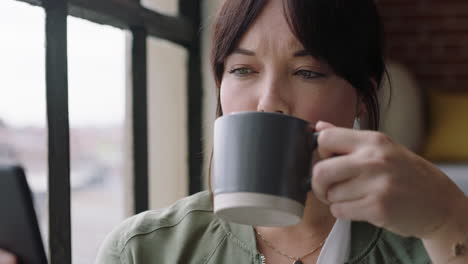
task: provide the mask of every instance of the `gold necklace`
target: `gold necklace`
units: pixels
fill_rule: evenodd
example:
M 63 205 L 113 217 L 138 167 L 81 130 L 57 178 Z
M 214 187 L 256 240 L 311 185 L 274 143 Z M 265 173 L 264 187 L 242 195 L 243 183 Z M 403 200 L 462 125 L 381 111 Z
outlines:
M 300 257 L 295 256 L 291 256 L 275 248 L 270 241 L 266 240 L 257 230 L 255 230 L 257 235 L 261 238 L 261 240 L 265 242 L 266 246 L 267 246 L 277 253 L 292 260 L 294 260 L 293 264 L 303 264 L 302 258 L 303 259 L 312 254 L 322 247 L 326 239 L 325 239 L 315 248 L 304 255 Z

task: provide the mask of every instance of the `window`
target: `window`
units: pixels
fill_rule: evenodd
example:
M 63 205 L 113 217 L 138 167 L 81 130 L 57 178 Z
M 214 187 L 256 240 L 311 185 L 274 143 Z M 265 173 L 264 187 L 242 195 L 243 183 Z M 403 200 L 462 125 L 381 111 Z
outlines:
M 200 1 L 178 0 L 179 15 L 162 14 L 140 5 L 136 0 L 96 0 L 92 1 L 64 0 L 7 0 L 0 3 L 27 8 L 23 1 L 40 7 L 26 6 L 30 10 L 36 10 L 37 18 L 33 25 L 26 22 L 35 16 L 17 16 L 23 11 L 1 9 L 4 31 L 19 32 L 25 22 L 27 30 L 17 37 L 29 39 L 19 40 L 7 50 L 17 60 L 25 56 L 24 66 L 36 70 L 30 74 L 16 64 L 8 63 L 6 67 L 12 72 L 10 81 L 16 84 L 26 83 L 25 87 L 35 87 L 34 91 L 28 91 L 18 99 L 2 86 L 0 98 L 5 98 L 10 104 L 2 104 L 0 110 L 3 120 L 0 124 L 1 155 L 15 159 L 15 151 L 4 150 L 2 141 L 9 135 L 4 128 L 17 126 L 10 121 L 20 122 L 18 108 L 36 108 L 33 112 L 40 117 L 33 117 L 42 127 L 36 132 L 42 140 L 37 140 L 30 134 L 26 134 L 27 140 L 35 140 L 35 144 L 42 144 L 42 158 L 43 176 L 36 177 L 48 180 L 37 185 L 48 191 L 49 202 L 38 206 L 50 209 L 48 214 L 39 212 L 42 228 L 50 245 L 50 263 L 72 263 L 71 237 L 77 236 L 76 245 L 87 244 L 77 235 L 85 227 L 71 226 L 70 215 L 87 222 L 81 210 L 102 210 L 96 207 L 86 206 L 86 199 L 94 200 L 103 195 L 97 193 L 118 188 L 119 182 L 110 180 L 112 175 L 118 179 L 117 173 L 108 167 L 109 163 L 119 165 L 119 155 L 110 150 L 116 145 L 112 140 L 122 138 L 118 131 L 122 132 L 117 123 L 99 121 L 99 126 L 83 124 L 75 107 L 92 112 L 94 117 L 104 118 L 108 109 L 100 108 L 100 112 L 92 111 L 92 99 L 111 82 L 103 73 L 97 75 L 103 83 L 92 91 L 93 95 L 82 99 L 77 92 L 85 92 L 85 88 L 97 86 L 99 81 L 86 83 L 86 70 L 102 62 L 89 57 L 92 51 L 75 58 L 73 53 L 77 50 L 83 51 L 82 47 L 74 47 L 80 40 L 93 41 L 82 34 L 75 35 L 75 23 L 91 24 L 69 18 L 67 27 L 67 15 L 114 27 L 114 33 L 122 35 L 117 28 L 127 30 L 133 35 L 130 80 L 132 87 L 132 114 L 134 181 L 134 201 L 135 213 L 148 207 L 147 177 L 148 173 L 147 96 L 146 42 L 148 35 L 170 41 L 187 50 L 187 117 L 187 149 L 190 154 L 188 172 L 188 188 L 191 194 L 201 189 L 201 100 L 200 43 L 197 32 L 200 25 Z M 74 263 L 91 263 L 88 254 L 92 257 L 93 248 L 73 248 Z M 82 144 L 88 144 L 88 136 L 84 140 L 82 135 L 87 134 L 91 126 L 94 130 L 89 137 L 97 146 L 98 151 L 87 155 L 80 154 Z M 121 107 L 118 94 L 106 90 L 106 104 L 113 102 Z M 85 59 L 91 65 L 77 72 L 79 61 Z M 118 127 L 111 131 L 100 126 L 104 123 Z M 89 45 L 95 53 L 99 48 L 95 42 Z M 98 190 L 108 181 L 112 183 L 106 189 Z M 39 58 L 37 65 L 29 61 L 35 56 Z M 32 37 L 45 31 L 41 39 Z M 94 162 L 82 157 L 95 156 Z M 108 233 L 97 225 L 92 225 L 104 233 Z M 88 71 L 89 77 L 97 73 Z M 76 176 L 80 173 L 91 176 Z M 35 103 L 27 104 L 29 99 Z M 86 107 L 81 106 L 84 99 Z M 71 156 L 71 174 L 69 168 Z M 6 14 L 11 14 L 16 20 Z M 94 243 L 100 243 L 98 238 Z

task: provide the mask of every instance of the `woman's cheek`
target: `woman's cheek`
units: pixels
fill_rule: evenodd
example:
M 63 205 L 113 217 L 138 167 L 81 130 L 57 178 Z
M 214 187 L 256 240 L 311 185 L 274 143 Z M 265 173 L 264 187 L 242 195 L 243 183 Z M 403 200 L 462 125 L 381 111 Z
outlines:
M 301 103 L 301 108 L 296 108 L 299 116 L 304 119 L 313 124 L 320 120 L 329 122 L 337 126 L 344 127 L 352 127 L 353 125 L 356 113 L 356 101 L 354 94 L 347 94 L 342 93 L 334 94 L 326 94 L 316 95 L 316 96 L 306 102 Z M 299 100 L 307 99 L 307 97 L 303 97 Z
M 222 83 L 220 90 L 220 100 L 222 109 L 224 114 L 227 114 L 235 112 L 248 111 L 257 111 L 257 106 L 255 103 L 255 94 L 253 93 L 253 89 L 249 89 L 248 87 L 244 87 L 240 84 L 237 84 L 227 81 L 224 83 Z

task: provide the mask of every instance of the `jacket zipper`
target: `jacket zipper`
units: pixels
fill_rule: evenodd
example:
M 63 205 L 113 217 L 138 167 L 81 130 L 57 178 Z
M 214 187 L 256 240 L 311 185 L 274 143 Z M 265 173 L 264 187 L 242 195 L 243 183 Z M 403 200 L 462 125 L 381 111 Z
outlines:
M 264 255 L 262 254 L 260 254 L 260 256 L 261 264 L 266 264 L 266 259 Z

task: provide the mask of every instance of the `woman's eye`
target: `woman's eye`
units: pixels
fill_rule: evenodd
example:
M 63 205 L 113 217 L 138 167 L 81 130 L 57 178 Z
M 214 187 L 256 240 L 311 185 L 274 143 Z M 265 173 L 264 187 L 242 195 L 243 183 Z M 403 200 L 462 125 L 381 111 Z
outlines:
M 295 72 L 295 75 L 297 75 L 304 78 L 305 79 L 312 79 L 324 77 L 326 76 L 325 74 L 308 70 L 299 70 Z
M 237 76 L 241 77 L 246 76 L 250 74 L 255 73 L 252 69 L 246 68 L 236 68 L 229 71 L 230 74 L 235 74 Z

